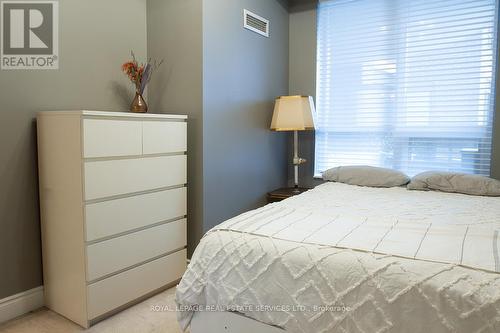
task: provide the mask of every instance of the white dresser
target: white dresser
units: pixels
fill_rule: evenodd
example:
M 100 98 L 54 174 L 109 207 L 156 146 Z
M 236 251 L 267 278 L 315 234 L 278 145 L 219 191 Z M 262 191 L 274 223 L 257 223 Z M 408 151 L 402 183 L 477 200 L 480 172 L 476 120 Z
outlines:
M 85 327 L 147 295 L 171 285 L 180 279 L 186 268 L 186 185 L 187 117 L 179 115 L 142 114 L 90 111 L 56 111 L 39 113 L 37 118 L 44 285 L 46 306 Z

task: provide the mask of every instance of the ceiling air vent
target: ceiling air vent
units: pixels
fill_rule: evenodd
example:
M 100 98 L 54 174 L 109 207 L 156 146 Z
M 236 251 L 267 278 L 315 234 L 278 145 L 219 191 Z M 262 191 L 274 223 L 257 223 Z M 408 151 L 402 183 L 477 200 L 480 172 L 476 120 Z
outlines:
M 266 37 L 269 37 L 269 20 L 266 19 L 249 11 L 245 9 L 244 10 L 244 28 L 250 30 Z

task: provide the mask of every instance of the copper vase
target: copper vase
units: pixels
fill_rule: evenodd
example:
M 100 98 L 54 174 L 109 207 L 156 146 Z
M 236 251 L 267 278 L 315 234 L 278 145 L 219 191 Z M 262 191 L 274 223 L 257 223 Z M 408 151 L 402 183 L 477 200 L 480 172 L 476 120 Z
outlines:
M 147 105 L 142 95 L 138 92 L 136 92 L 134 100 L 132 102 L 130 109 L 131 112 L 138 113 L 146 113 L 148 109 Z

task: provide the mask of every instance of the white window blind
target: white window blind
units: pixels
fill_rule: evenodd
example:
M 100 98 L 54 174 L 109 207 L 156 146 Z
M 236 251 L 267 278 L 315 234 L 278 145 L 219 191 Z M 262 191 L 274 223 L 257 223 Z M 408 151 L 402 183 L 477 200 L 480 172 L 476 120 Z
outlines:
M 343 165 L 370 165 L 398 169 L 410 175 L 429 170 L 444 170 L 489 175 L 494 111 L 494 85 L 495 77 L 498 0 L 332 0 L 320 2 L 318 13 L 317 98 L 315 176 L 331 167 Z

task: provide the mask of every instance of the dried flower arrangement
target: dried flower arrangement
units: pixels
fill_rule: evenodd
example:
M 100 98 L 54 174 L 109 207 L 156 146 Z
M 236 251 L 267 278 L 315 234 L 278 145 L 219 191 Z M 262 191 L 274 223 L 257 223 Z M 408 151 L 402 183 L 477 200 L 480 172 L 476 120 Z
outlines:
M 155 71 L 162 65 L 163 61 L 158 62 L 155 60 L 148 59 L 148 62 L 139 64 L 137 60 L 133 51 L 131 51 L 132 60 L 124 63 L 121 67 L 123 72 L 127 75 L 130 80 L 134 85 L 136 90 L 136 95 L 133 102 L 132 101 L 131 110 L 133 112 L 147 112 L 147 106 L 143 98 L 143 94 L 146 87 L 150 81 L 153 73 Z

